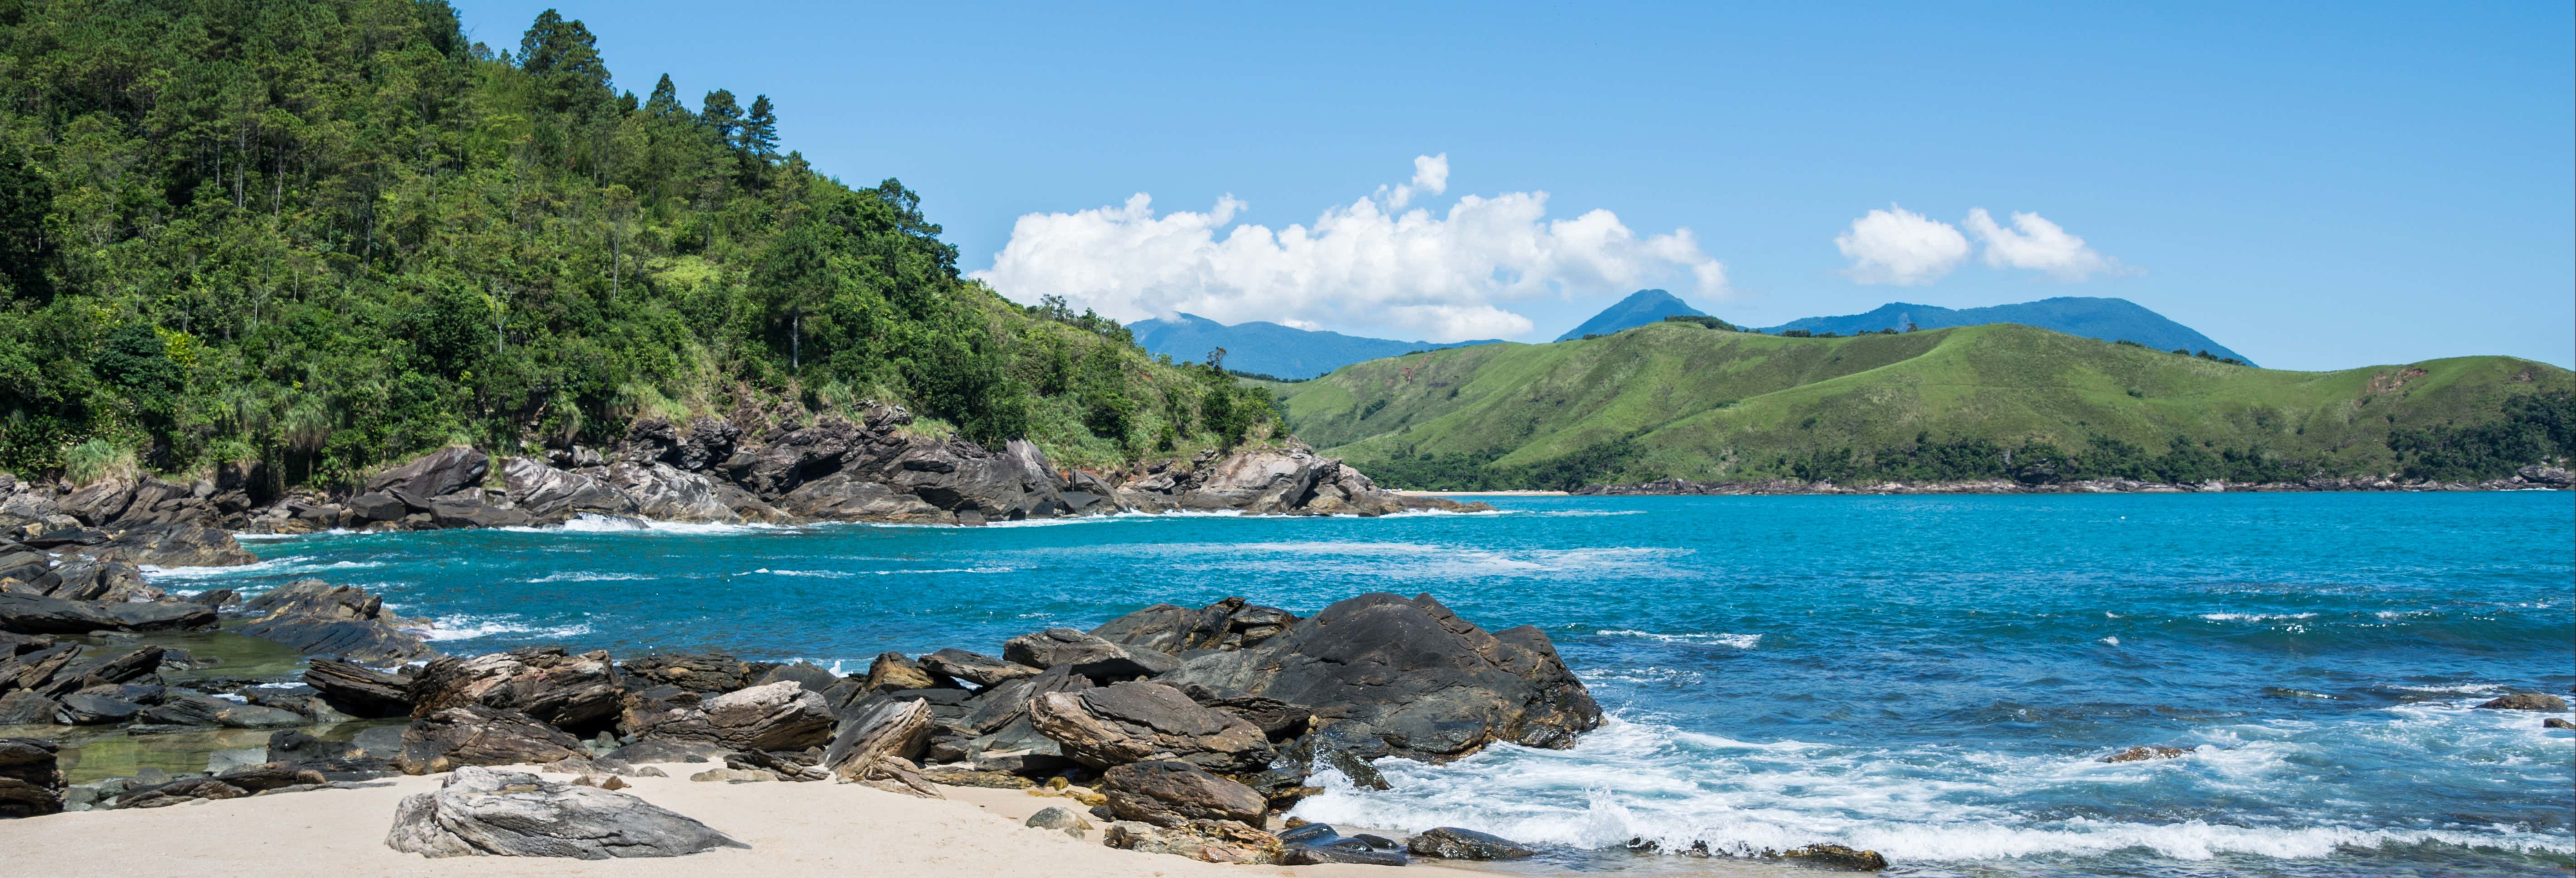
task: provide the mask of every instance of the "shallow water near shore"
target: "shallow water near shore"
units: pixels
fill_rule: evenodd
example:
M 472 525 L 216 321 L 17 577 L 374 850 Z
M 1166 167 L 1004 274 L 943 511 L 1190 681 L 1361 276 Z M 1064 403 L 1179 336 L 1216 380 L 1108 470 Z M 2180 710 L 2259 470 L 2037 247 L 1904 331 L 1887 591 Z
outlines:
M 1614 717 L 1568 752 L 1502 746 L 1446 766 L 1381 762 L 1395 789 L 1364 793 L 1337 782 L 1294 812 L 1309 819 L 1402 829 L 1462 825 L 1548 846 L 1548 856 L 1513 871 L 1690 874 L 1713 860 L 1629 853 L 1630 839 L 1728 856 L 1826 841 L 1879 850 L 1909 875 L 2524 875 L 2576 867 L 2576 733 L 2541 729 L 2543 714 L 2470 708 L 2509 689 L 2565 694 L 2576 681 L 2576 494 L 2533 493 L 1851 497 L 1492 497 L 1500 513 L 1352 519 L 1130 516 L 979 528 L 629 526 L 590 520 L 566 529 L 322 535 L 245 542 L 265 560 L 248 568 L 156 571 L 164 588 L 257 590 L 309 575 L 377 590 L 403 613 L 439 620 L 442 650 L 460 654 L 553 643 L 618 652 L 712 649 L 858 671 L 878 651 L 997 650 L 1003 638 L 1052 625 L 1087 627 L 1157 600 L 1196 605 L 1233 593 L 1303 613 L 1364 591 L 1428 592 L 1487 628 L 1537 624 Z M 2136 744 L 2193 748 L 2180 759 L 2108 765 L 2100 757 Z

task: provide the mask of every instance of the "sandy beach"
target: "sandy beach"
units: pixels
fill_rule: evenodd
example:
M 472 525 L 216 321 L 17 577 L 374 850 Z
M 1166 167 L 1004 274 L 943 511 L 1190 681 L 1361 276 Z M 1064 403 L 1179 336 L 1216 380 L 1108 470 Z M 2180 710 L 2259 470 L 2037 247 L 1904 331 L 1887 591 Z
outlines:
M 685 780 L 690 765 L 669 765 L 670 778 L 633 778 L 629 792 L 722 830 L 751 846 L 673 858 L 588 861 L 548 858 L 470 857 L 430 859 L 389 849 L 384 839 L 397 803 L 405 796 L 434 789 L 444 775 L 400 777 L 383 786 L 267 795 L 154 809 L 77 812 L 0 822 L 0 872 L 13 876 L 230 876 L 257 874 L 274 878 L 378 876 L 672 876 L 757 875 L 769 878 L 854 875 L 1022 878 L 1026 876 L 1301 876 L 1327 878 L 1384 874 L 1381 866 L 1231 866 L 1103 847 L 1098 829 L 1085 840 L 1021 825 L 1030 814 L 1049 806 L 1083 807 L 1069 799 L 1028 795 L 1023 791 L 947 787 L 947 800 L 924 800 L 848 783 L 710 783 Z M 1418 859 L 1415 867 L 1444 868 Z

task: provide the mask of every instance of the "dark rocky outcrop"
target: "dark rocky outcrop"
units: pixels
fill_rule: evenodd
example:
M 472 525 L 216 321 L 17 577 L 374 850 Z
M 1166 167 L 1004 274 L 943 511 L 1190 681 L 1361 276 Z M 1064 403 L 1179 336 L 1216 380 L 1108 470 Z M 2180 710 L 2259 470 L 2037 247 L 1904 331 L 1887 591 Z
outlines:
M 243 609 L 251 618 L 236 629 L 240 633 L 274 641 L 310 655 L 333 656 L 360 663 L 377 664 L 404 662 L 436 654 L 413 630 L 428 628 L 427 621 L 397 616 L 384 609 L 381 598 L 357 586 L 335 586 L 316 578 L 289 582 L 249 600 Z
M 696 708 L 676 708 L 668 715 L 650 719 L 643 734 L 651 738 L 708 743 L 734 750 L 800 750 L 825 744 L 832 739 L 833 718 L 822 696 L 793 681 L 781 681 L 705 698 Z
M 75 634 L 101 630 L 138 632 L 184 630 L 212 627 L 217 621 L 214 609 L 188 602 L 124 602 L 110 603 L 68 600 L 0 591 L 0 630 L 23 634 Z
M 445 708 L 415 720 L 402 734 L 402 748 L 394 763 L 404 773 L 416 775 L 448 771 L 461 766 L 551 763 L 566 758 L 587 757 L 579 739 L 520 713 L 475 704 Z
M 982 687 L 991 687 L 1011 680 L 1033 677 L 1045 669 L 1009 662 L 1001 659 L 957 649 L 942 649 L 921 658 L 920 663 L 925 670 Z
M 13 725 L 37 725 L 55 723 L 62 707 L 58 702 L 34 691 L 17 689 L 0 696 L 0 726 Z M 140 712 L 140 706 L 134 706 L 133 712 Z
M 1362 833 L 1344 837 L 1330 824 L 1310 823 L 1283 831 L 1277 835 L 1284 846 L 1282 862 L 1288 865 L 1311 865 L 1332 863 L 1361 865 L 1404 866 L 1409 864 L 1407 848 L 1385 837 Z
M 865 689 L 872 692 L 940 688 L 943 682 L 926 671 L 922 665 L 901 653 L 888 652 L 879 655 L 873 659 L 864 679 Z
M 1127 680 L 1164 674 L 1180 666 L 1179 660 L 1160 652 L 1123 646 L 1075 629 L 1053 628 L 1013 638 L 1005 643 L 1004 658 L 1013 663 L 1044 669 L 1066 667 L 1073 673 L 1100 681 Z
M 2176 758 L 2188 755 L 2194 751 L 2189 749 L 2169 746 L 2154 746 L 2141 745 L 2132 747 L 2104 757 L 2099 761 L 2107 763 L 2124 763 Z
M 1028 708 L 1031 722 L 1038 731 L 1059 743 L 1065 756 L 1097 768 L 1158 759 L 1176 760 L 1215 772 L 1230 773 L 1258 770 L 1272 761 L 1276 754 L 1260 728 L 1240 717 L 1201 706 L 1173 686 L 1151 681 L 1135 681 L 1069 693 L 1050 693 L 1037 697 Z
M 920 756 L 931 730 L 931 712 L 925 701 L 878 698 L 857 704 L 839 722 L 820 764 L 845 781 L 860 780 L 878 763 L 889 758 L 910 760 Z
M 1437 827 L 1409 838 L 1406 847 L 1414 855 L 1443 859 L 1481 861 L 1520 859 L 1535 856 L 1537 851 L 1498 836 L 1455 827 Z
M 1293 704 L 1332 706 L 1342 714 L 1325 732 L 1368 759 L 1388 754 L 1441 761 L 1469 754 L 1496 740 L 1552 749 L 1571 746 L 1576 736 L 1600 725 L 1601 711 L 1540 630 L 1525 626 L 1491 634 L 1465 621 L 1426 594 L 1410 599 L 1380 592 L 1344 600 L 1251 649 L 1202 655 L 1161 679 L 1177 684 L 1198 684 L 1224 697 L 1265 696 Z
M 311 661 L 301 679 L 335 710 L 361 718 L 384 718 L 408 716 L 412 713 L 411 680 L 401 676 L 376 671 L 350 663 L 318 658 Z
M 2510 694 L 2476 705 L 2481 709 L 2523 710 L 2536 711 L 2566 711 L 2569 707 L 2564 700 L 2554 695 L 2524 692 Z
M 506 462 L 503 468 L 505 483 L 518 508 L 540 523 L 558 523 L 580 514 L 639 515 L 640 507 L 635 499 L 589 476 L 558 469 L 534 458 L 516 457 Z
M 63 810 L 62 796 L 67 784 L 58 766 L 58 746 L 49 741 L 27 738 L 0 738 L 0 818 L 23 818 L 57 813 Z
M 654 654 L 626 661 L 621 667 L 622 673 L 638 679 L 633 685 L 640 688 L 664 684 L 694 693 L 711 694 L 732 691 L 749 685 L 767 669 L 756 665 L 747 664 L 730 655 L 722 653 Z
M 724 847 L 748 847 L 717 830 L 628 794 L 594 787 L 545 781 L 533 774 L 502 772 L 471 766 L 458 769 L 436 792 L 411 795 L 398 806 L 386 843 L 395 850 L 432 857 L 488 855 L 593 859 L 679 856 Z
M 369 478 L 364 484 L 364 493 L 380 493 L 393 496 L 412 508 L 425 508 L 427 501 L 481 485 L 489 470 L 489 456 L 468 447 L 452 446 L 422 456 Z
M 1146 761 L 1114 766 L 1103 772 L 1100 787 L 1115 817 L 1167 827 L 1180 826 L 1199 819 L 1234 821 L 1249 824 L 1260 823 L 1267 808 L 1266 799 L 1243 784 L 1217 776 L 1188 763 L 1173 761 Z
M 211 696 L 174 690 L 163 695 L 157 704 L 143 711 L 137 718 L 140 722 L 159 725 L 194 726 L 211 726 L 246 729 L 281 728 L 308 724 L 308 718 L 286 710 L 232 701 Z
M 1841 871 L 1880 871 L 1888 868 L 1888 861 L 1875 851 L 1855 849 L 1841 845 L 1817 844 L 1798 848 L 1779 854 L 1782 858 L 1813 867 Z
M 84 549 L 82 553 L 102 562 L 165 567 L 196 566 L 236 566 L 254 563 L 259 559 L 240 546 L 229 531 L 195 522 L 163 522 L 130 527 L 105 545 Z
M 608 727 L 616 721 L 624 693 L 616 668 L 605 651 L 572 654 L 562 647 L 534 647 L 480 656 L 440 658 L 425 665 L 409 684 L 408 695 L 413 717 L 425 717 L 447 708 L 469 704 L 520 712 L 534 719 L 562 729 L 585 733 Z

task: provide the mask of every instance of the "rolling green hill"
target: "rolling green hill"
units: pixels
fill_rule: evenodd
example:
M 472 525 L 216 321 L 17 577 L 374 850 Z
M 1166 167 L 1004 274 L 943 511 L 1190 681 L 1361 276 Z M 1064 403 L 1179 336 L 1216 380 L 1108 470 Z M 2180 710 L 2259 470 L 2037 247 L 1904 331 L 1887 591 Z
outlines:
M 1788 338 L 1664 322 L 1597 339 L 1540 345 L 1507 344 L 1422 353 L 1353 365 L 1314 381 L 1271 385 L 1284 399 L 1294 433 L 1401 486 L 1445 488 L 1553 487 L 1673 476 L 1687 479 L 2081 477 L 2247 481 L 2402 472 L 2436 478 L 2492 477 L 2517 465 L 2566 454 L 2571 375 L 2566 369 L 2505 356 L 2467 357 L 2321 373 L 2262 370 L 2010 324 L 1839 338 Z

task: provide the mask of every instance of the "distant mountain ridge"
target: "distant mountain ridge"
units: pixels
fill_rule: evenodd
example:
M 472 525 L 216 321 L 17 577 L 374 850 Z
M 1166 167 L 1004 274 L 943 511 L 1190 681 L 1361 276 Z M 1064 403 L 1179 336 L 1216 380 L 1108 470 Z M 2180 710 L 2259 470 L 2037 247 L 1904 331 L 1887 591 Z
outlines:
M 1560 342 L 1578 339 L 1590 335 L 1605 335 L 1648 324 L 1660 322 L 1671 316 L 1707 316 L 1663 289 L 1642 289 L 1603 310 L 1588 320 L 1555 339 Z
M 1148 319 L 1128 325 L 1138 344 L 1150 353 L 1167 355 L 1176 361 L 1202 361 L 1212 349 L 1223 347 L 1227 352 L 1225 368 L 1295 380 L 1326 374 L 1349 364 L 1419 351 L 1498 343 L 1498 339 L 1444 343 L 1390 340 L 1351 336 L 1324 330 L 1306 330 L 1264 321 L 1228 325 L 1182 312 L 1175 320 Z
M 1806 318 L 1761 330 L 1773 334 L 1792 329 L 1848 335 L 1890 329 L 1904 331 L 1910 325 L 1923 330 L 1998 323 L 2012 323 L 2039 327 L 2077 336 L 2109 341 L 2129 340 L 2159 350 L 2207 351 L 2215 357 L 2232 357 L 2249 364 L 2253 362 L 2199 332 L 2125 299 L 2088 297 L 2056 297 L 2032 302 L 1963 309 L 1893 302 L 1863 314 Z

